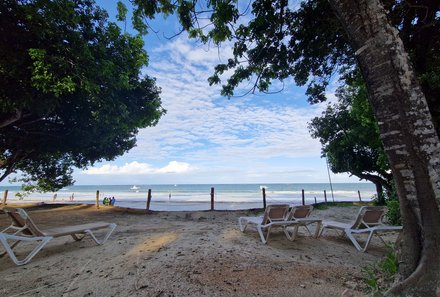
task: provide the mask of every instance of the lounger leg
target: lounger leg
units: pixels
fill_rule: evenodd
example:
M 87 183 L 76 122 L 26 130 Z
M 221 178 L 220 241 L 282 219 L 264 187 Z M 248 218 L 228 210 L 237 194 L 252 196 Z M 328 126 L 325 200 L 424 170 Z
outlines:
M 295 240 L 297 236 L 299 227 L 300 226 L 295 224 L 293 232 L 291 233 L 288 231 L 287 226 L 283 226 L 284 232 L 287 238 L 291 241 Z
M 301 225 L 300 226 L 300 227 L 304 227 L 307 231 L 309 235 L 309 236 L 313 236 L 315 238 L 319 237 L 321 229 L 321 225 L 322 225 L 321 221 L 316 220 L 318 221 L 307 222 Z M 312 224 L 315 223 L 317 224 L 316 227 L 315 233 L 313 235 L 309 228 L 308 226 Z
M 262 242 L 264 243 L 262 244 L 266 244 L 269 238 L 270 233 L 270 229 L 272 228 L 268 227 L 266 233 L 267 231 L 267 235 L 265 236 L 264 237 L 264 232 L 262 227 L 260 226 L 262 225 L 260 225 L 256 227 L 259 234 Z
M 49 236 L 41 237 L 32 237 L 32 238 L 21 236 L 5 234 L 0 234 L 0 241 L 5 249 L 6 253 L 10 256 L 11 260 L 17 265 L 22 265 L 26 264 L 45 246 L 53 237 Z M 12 246 L 8 244 L 8 239 L 18 241 L 41 241 L 23 260 L 18 260 L 18 259 L 12 249 L 12 248 L 18 244 L 14 243 Z
M 91 230 L 85 230 L 85 233 L 89 234 L 95 242 L 99 245 L 101 245 L 105 243 L 112 233 L 113 232 L 117 225 L 113 223 L 109 225 L 109 230 L 106 234 L 105 236 L 101 241 L 96 238 L 96 237 Z
M 314 238 L 318 238 L 320 234 L 321 230 L 322 222 L 320 221 L 318 221 L 316 226 L 315 235 L 314 233 Z
M 327 227 L 323 227 L 319 229 L 321 230 L 318 231 L 317 237 L 320 237 L 323 233 L 326 228 Z
M 11 245 L 10 246 L 11 250 L 15 248 L 20 242 L 21 241 L 17 241 L 15 242 Z M 0 257 L 2 257 L 7 254 L 6 248 L 5 251 L 1 253 L 0 252 Z
M 353 235 L 353 231 L 352 233 L 350 229 L 345 229 L 345 233 L 354 245 L 358 251 L 365 252 L 374 234 L 374 230 L 369 230 L 369 232 L 367 240 L 364 247 L 362 247 Z
M 373 230 L 371 230 L 368 236 L 365 246 L 362 250 L 362 252 L 365 252 L 375 232 L 374 228 Z
M 245 219 L 241 217 L 240 217 L 238 221 L 239 221 L 239 227 L 241 232 L 244 232 L 248 224 L 248 222 L 247 220 L 245 224 L 243 224 L 243 221 L 245 221 Z

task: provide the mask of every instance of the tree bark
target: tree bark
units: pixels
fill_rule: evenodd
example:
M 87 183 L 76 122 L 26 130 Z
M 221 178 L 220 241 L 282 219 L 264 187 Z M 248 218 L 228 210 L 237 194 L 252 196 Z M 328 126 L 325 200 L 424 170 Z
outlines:
M 370 174 L 359 174 L 355 176 L 357 176 L 362 179 L 368 180 L 374 184 L 376 188 L 377 197 L 377 201 L 379 205 L 384 205 L 385 203 L 385 199 L 383 191 L 384 187 L 389 194 L 391 190 L 391 187 L 389 183 L 383 178 L 379 176 Z
M 381 138 L 392 169 L 400 202 L 403 227 L 403 232 L 399 246 L 399 275 L 393 287 L 385 294 L 389 296 L 440 296 L 440 253 L 438 249 L 440 245 L 440 142 L 432 121 L 425 97 L 410 65 L 409 60 L 397 31 L 387 20 L 386 13 L 379 0 L 329 0 L 345 29 L 355 51 L 362 74 L 367 84 L 370 101 L 379 125 Z

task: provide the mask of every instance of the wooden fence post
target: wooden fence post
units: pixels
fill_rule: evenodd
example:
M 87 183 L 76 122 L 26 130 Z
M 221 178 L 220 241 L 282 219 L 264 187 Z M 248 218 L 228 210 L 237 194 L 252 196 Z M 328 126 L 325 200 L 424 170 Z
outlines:
M 263 202 L 263 208 L 266 209 L 266 192 L 264 187 L 262 188 Z
M 210 193 L 211 197 L 211 210 L 214 210 L 214 187 L 211 187 L 211 195 Z
M 146 209 L 149 210 L 150 210 L 151 196 L 151 189 L 148 189 L 147 201 L 146 205 Z
M 96 193 L 96 208 L 99 209 L 99 190 L 97 190 Z
M 325 203 L 327 203 L 327 199 L 326 190 L 324 190 L 324 197 Z
M 362 202 L 360 191 L 358 189 L 358 193 L 359 201 Z
M 302 189 L 302 205 L 305 205 L 305 198 L 304 189 Z
M 3 207 L 6 206 L 7 197 L 8 193 L 8 190 L 5 190 L 4 192 L 3 203 L 2 201 Z

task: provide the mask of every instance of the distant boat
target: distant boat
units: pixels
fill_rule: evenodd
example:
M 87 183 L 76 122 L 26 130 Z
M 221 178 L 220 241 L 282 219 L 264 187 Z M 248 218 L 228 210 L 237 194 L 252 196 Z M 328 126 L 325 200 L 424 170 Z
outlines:
M 137 190 L 140 188 L 135 185 L 132 187 L 131 186 L 131 190 Z

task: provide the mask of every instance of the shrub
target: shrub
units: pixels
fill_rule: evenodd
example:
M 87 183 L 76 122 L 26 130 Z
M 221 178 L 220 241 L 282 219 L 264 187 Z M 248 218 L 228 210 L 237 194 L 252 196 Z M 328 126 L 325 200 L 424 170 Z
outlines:
M 388 223 L 394 225 L 401 225 L 400 205 L 398 200 L 396 199 L 394 200 L 388 200 L 386 203 L 388 210 L 386 216 Z
M 364 282 L 366 285 L 366 292 L 372 296 L 383 296 L 383 294 L 391 285 L 396 274 L 398 270 L 398 265 L 397 256 L 393 246 L 389 246 L 389 250 L 385 258 L 376 265 L 370 265 L 363 269 L 364 275 L 365 273 Z

